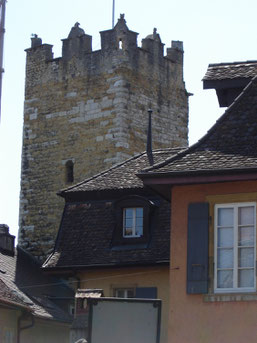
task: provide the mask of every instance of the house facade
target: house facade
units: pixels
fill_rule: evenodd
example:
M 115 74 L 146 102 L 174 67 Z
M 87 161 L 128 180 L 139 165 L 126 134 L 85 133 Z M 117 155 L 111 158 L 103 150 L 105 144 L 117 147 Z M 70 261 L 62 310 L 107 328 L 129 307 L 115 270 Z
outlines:
M 149 165 L 149 158 L 146 153 L 142 153 L 130 159 L 76 185 L 60 192 L 66 203 L 54 251 L 43 265 L 44 271 L 75 278 L 78 289 L 102 289 L 104 297 L 137 298 L 162 299 L 161 343 L 167 342 L 169 295 L 169 268 L 170 207 L 170 203 L 143 186 L 142 181 L 136 176 L 137 172 Z M 176 153 L 181 149 L 165 149 L 153 151 L 153 158 L 155 162 L 164 160 L 171 155 Z
M 257 308 L 256 275 L 256 212 L 257 190 L 257 105 L 257 81 L 256 76 L 243 90 L 239 96 L 232 96 L 233 92 L 228 91 L 221 94 L 222 102 L 229 93 L 226 100 L 230 105 L 224 114 L 202 139 L 191 147 L 164 162 L 143 171 L 140 177 L 144 180 L 144 184 L 171 199 L 171 243 L 169 329 L 169 343 L 193 343 L 197 342 L 210 343 L 238 343 L 256 340 L 257 332 L 256 312 Z M 224 79 L 230 76 L 223 73 Z M 242 65 L 238 64 L 242 73 Z
M 69 334 L 72 318 L 69 312 L 69 307 L 74 303 L 74 292 L 61 280 L 51 276 L 47 276 L 43 274 L 37 261 L 20 247 L 14 248 L 14 236 L 10 235 L 8 226 L 2 224 L 0 227 L 0 343 L 42 343 L 47 342 L 52 343 L 60 341 L 69 343 Z

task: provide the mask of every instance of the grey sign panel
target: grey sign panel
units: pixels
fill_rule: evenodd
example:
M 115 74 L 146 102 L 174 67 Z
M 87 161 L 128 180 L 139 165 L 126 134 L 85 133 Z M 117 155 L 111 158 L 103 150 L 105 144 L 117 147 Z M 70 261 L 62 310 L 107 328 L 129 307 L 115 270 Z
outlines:
M 143 299 L 131 299 L 109 298 L 92 298 L 88 300 L 89 308 L 89 343 L 155 343 L 159 343 L 160 335 L 161 300 Z

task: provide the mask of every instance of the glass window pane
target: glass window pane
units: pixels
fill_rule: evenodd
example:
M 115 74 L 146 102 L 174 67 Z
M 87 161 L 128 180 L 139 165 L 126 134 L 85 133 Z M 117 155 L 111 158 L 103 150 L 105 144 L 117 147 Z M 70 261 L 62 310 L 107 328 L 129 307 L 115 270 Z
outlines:
M 143 217 L 143 208 L 136 208 L 136 217 Z
M 233 286 L 233 271 L 231 270 L 227 270 L 225 271 L 218 271 L 217 274 L 217 287 L 220 288 L 232 288 Z
M 219 228 L 218 231 L 218 247 L 233 247 L 234 239 L 234 235 L 233 228 Z
M 254 248 L 239 248 L 238 259 L 238 263 L 239 267 L 254 267 Z
M 218 268 L 233 268 L 233 249 L 218 249 Z
M 127 292 L 127 298 L 133 298 L 134 297 L 134 293 L 133 289 L 128 289 Z
M 126 236 L 130 236 L 134 233 L 133 232 L 132 228 L 125 228 L 124 235 Z
M 143 218 L 142 217 L 140 218 L 136 218 L 136 226 L 143 226 Z
M 232 208 L 219 208 L 218 211 L 218 226 L 233 226 L 234 216 L 233 218 L 234 209 Z
M 136 236 L 142 236 L 143 234 L 143 227 L 142 226 L 138 226 L 137 228 L 136 226 Z
M 252 269 L 248 270 L 239 270 L 238 275 L 238 279 L 239 287 L 254 287 L 254 270 Z
M 126 218 L 133 218 L 133 208 L 126 208 L 125 210 L 125 214 Z
M 254 246 L 254 227 L 242 227 L 240 228 L 239 229 L 238 238 L 239 242 L 239 246 Z
M 124 298 L 124 290 L 122 289 L 117 289 L 115 293 L 115 296 L 120 298 Z
M 125 226 L 126 228 L 129 227 L 131 228 L 133 225 L 133 220 L 129 218 L 126 218 L 125 222 Z
M 250 225 L 254 224 L 254 208 L 253 206 L 249 206 L 247 207 L 240 207 L 238 210 L 238 217 L 239 225 Z

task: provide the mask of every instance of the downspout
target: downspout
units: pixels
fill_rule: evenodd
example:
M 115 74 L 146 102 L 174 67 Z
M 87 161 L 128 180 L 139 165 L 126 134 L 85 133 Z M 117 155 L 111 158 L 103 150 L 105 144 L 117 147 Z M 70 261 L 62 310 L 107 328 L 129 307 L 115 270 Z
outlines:
M 24 312 L 19 316 L 17 326 L 17 343 L 19 343 L 21 342 L 20 338 L 21 334 L 21 331 L 31 328 L 35 325 L 35 321 L 34 317 L 30 312 L 29 314 Z M 21 321 L 24 320 L 28 320 L 29 316 L 31 320 L 31 324 L 29 324 L 25 326 L 21 327 Z

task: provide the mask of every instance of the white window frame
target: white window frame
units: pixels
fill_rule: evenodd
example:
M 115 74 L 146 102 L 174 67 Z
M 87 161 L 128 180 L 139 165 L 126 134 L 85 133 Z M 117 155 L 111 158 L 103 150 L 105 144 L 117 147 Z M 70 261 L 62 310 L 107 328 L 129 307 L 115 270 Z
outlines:
M 214 293 L 233 293 L 256 292 L 256 202 L 244 202 L 242 203 L 236 203 L 216 204 L 214 210 Z M 218 235 L 217 237 L 218 232 L 217 228 L 218 224 L 217 222 L 218 216 L 218 208 L 234 208 L 234 227 L 233 258 L 234 262 L 233 271 L 233 288 L 217 288 L 217 270 L 218 272 L 217 263 L 217 250 Z M 239 271 L 238 264 L 238 209 L 242 207 L 248 207 L 250 206 L 254 207 L 254 287 L 238 287 L 238 269 Z
M 114 288 L 114 297 L 116 297 L 121 298 L 118 296 L 118 292 L 120 291 L 124 292 L 124 294 L 123 298 L 129 298 L 128 296 L 128 292 L 132 291 L 133 293 L 133 297 L 129 297 L 131 298 L 135 298 L 135 289 L 134 287 L 124 288 L 126 287 L 122 287 L 118 288 Z
M 141 237 L 143 236 L 144 222 L 144 208 L 142 207 L 125 207 L 127 208 L 123 208 L 123 238 L 136 238 Z M 126 227 L 125 223 L 126 219 L 126 210 L 129 210 L 127 209 L 132 209 L 133 211 L 132 229 L 132 235 L 126 235 L 125 233 Z M 136 210 L 138 209 L 142 209 L 142 213 L 143 217 L 142 218 L 143 220 L 142 233 L 141 235 L 137 235 L 136 232 Z

